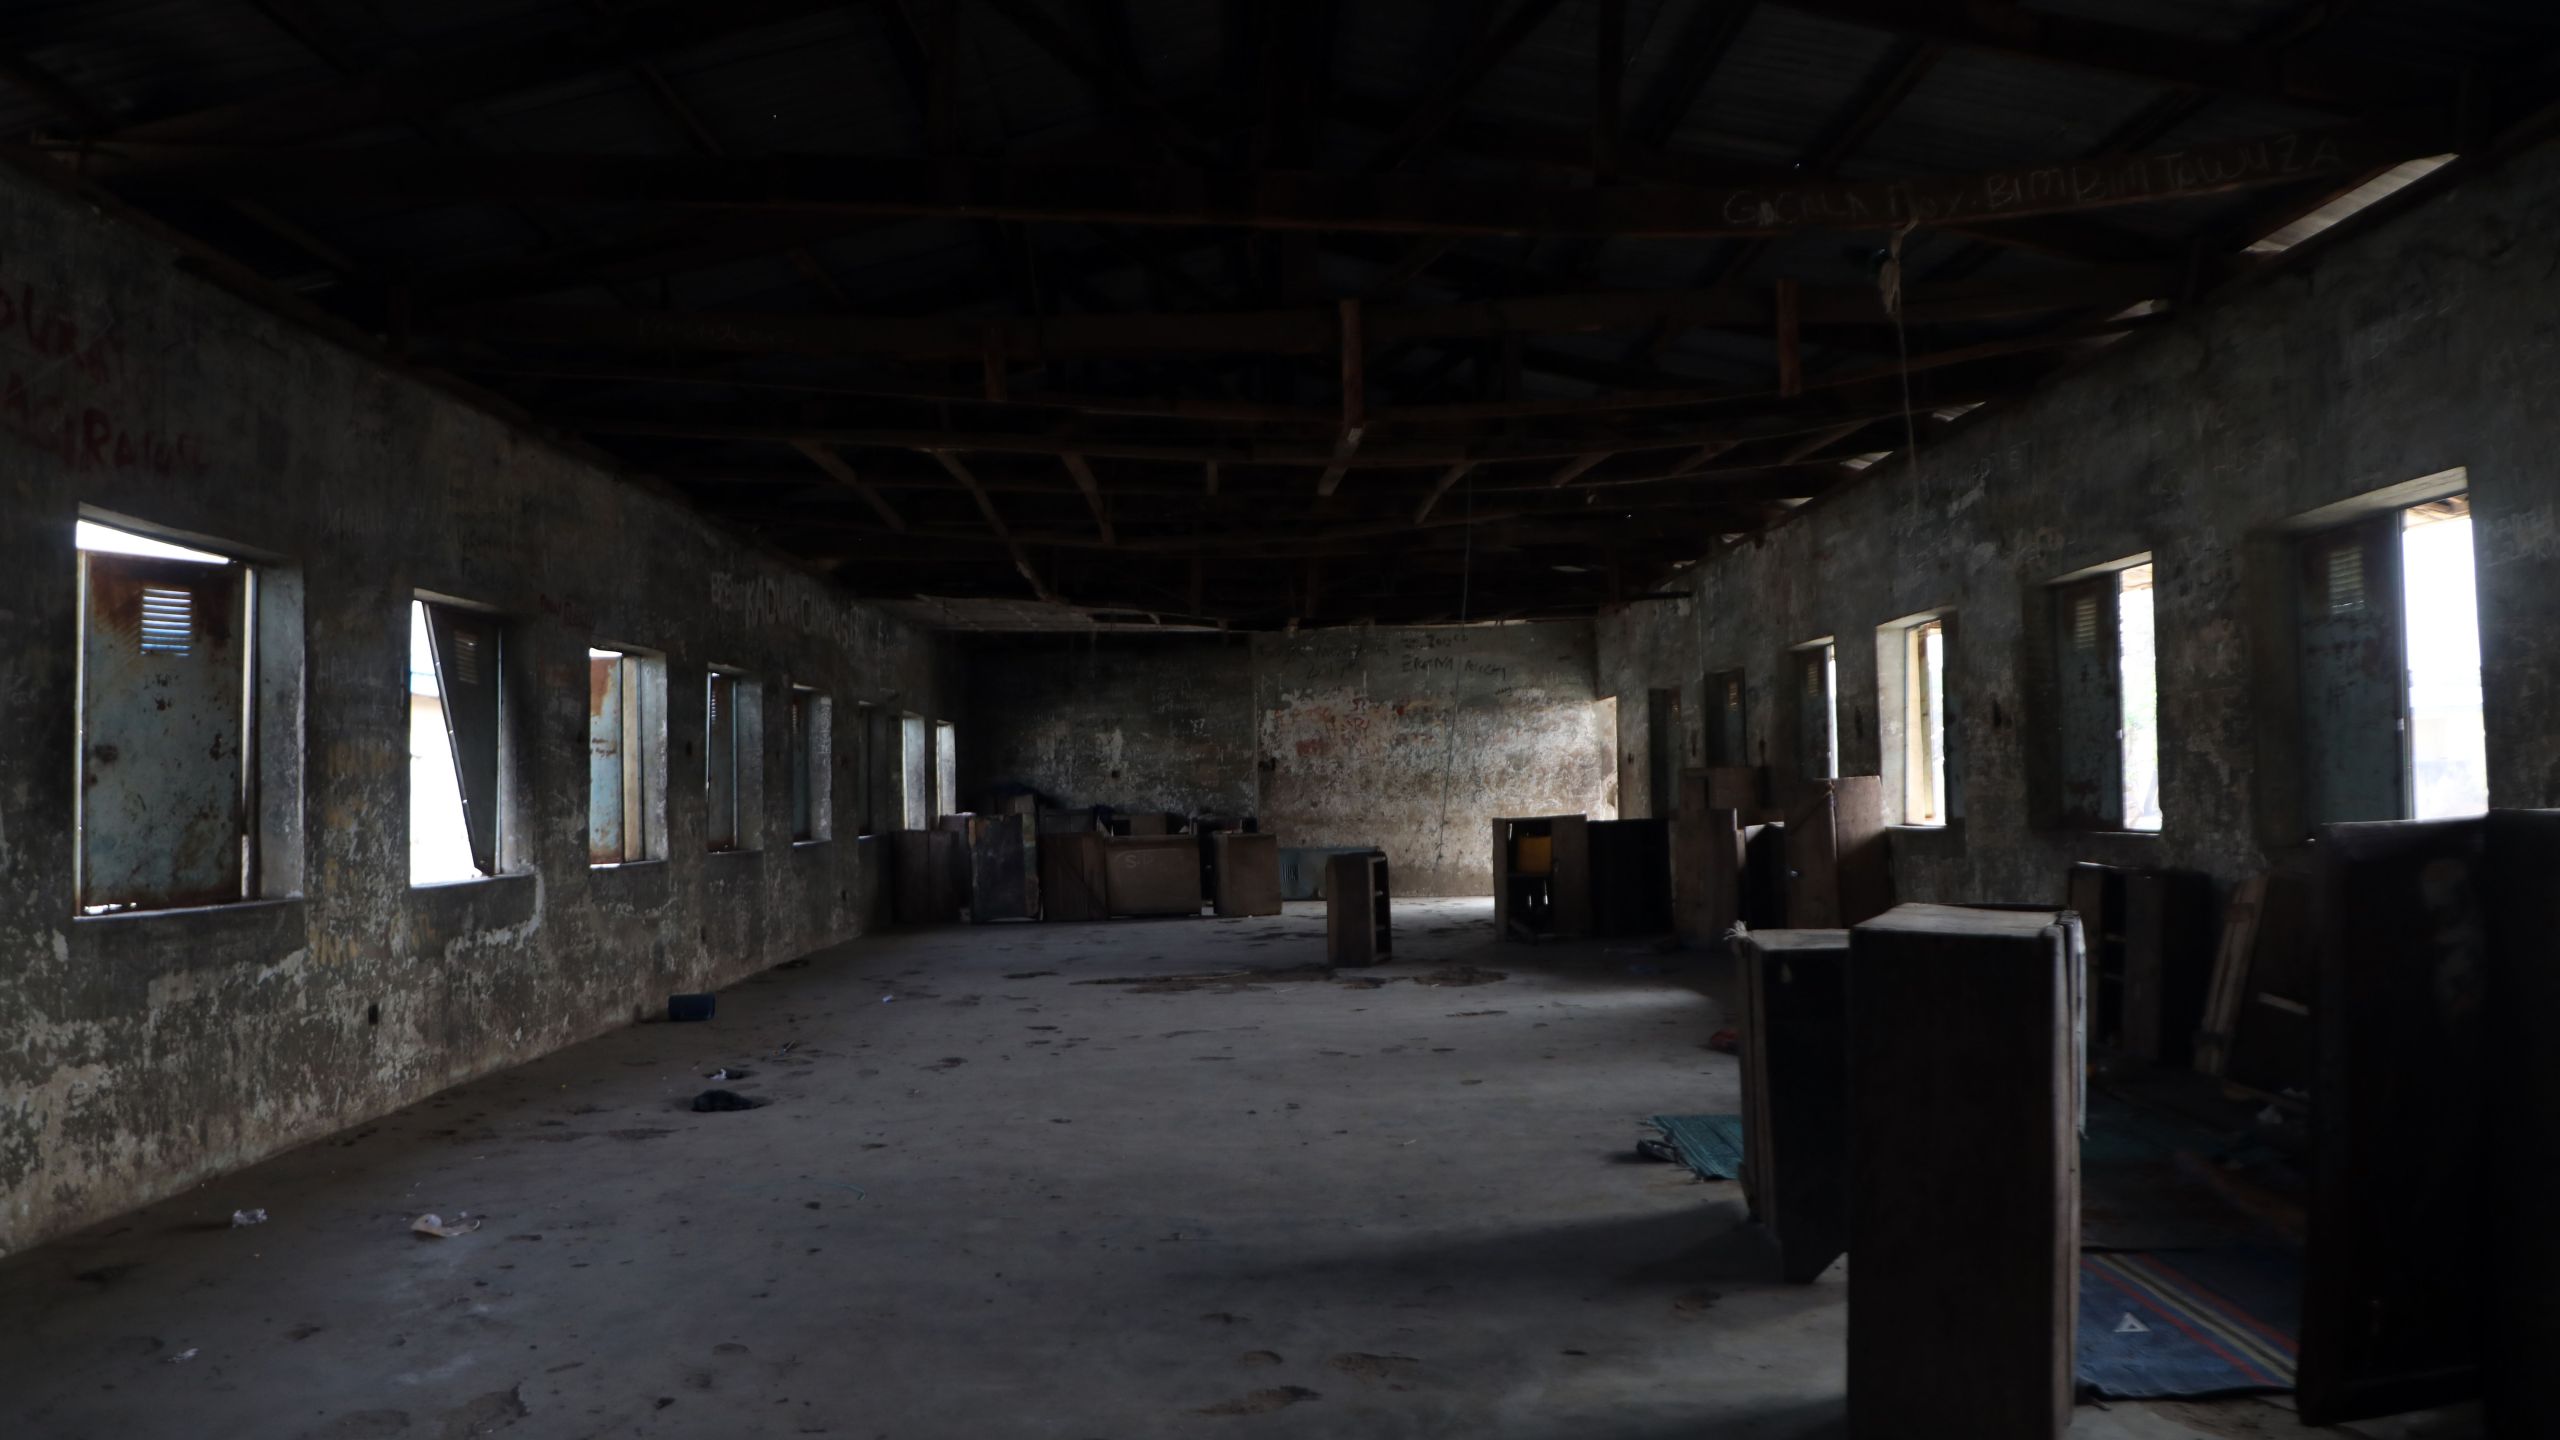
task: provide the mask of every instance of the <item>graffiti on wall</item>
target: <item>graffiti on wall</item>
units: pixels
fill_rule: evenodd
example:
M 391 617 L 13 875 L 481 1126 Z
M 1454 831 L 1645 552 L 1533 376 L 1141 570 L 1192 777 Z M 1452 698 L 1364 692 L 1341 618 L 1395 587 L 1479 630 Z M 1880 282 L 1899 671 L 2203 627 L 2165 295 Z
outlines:
M 134 379 L 113 319 L 87 326 L 68 303 L 26 280 L 11 280 L 0 260 L 0 431 L 80 471 L 145 470 L 162 475 L 201 474 L 210 468 L 201 437 L 189 432 L 168 433 L 131 423 L 120 400 L 131 393 Z

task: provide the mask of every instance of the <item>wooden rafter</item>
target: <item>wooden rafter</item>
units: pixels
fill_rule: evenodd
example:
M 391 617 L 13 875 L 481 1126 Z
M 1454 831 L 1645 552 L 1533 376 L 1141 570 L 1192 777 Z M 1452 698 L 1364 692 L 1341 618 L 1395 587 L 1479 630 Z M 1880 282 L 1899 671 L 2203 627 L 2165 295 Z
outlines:
M 679 50 L 762 27 L 842 8 L 840 0 L 733 0 L 713 7 L 662 0 L 590 26 L 538 36 L 518 35 L 480 45 L 461 47 L 315 84 L 262 92 L 251 98 L 129 125 L 113 132 L 118 138 L 281 143 L 352 132 L 621 66 L 631 58 Z
M 1107 546 L 1116 543 L 1115 530 L 1099 484 L 1088 463 L 1082 455 L 1071 452 L 1060 455 L 1061 462 L 1090 508 L 1101 538 Z
M 830 446 L 817 441 L 799 440 L 791 443 L 824 473 L 863 499 L 893 532 L 904 532 L 907 528 L 906 522 L 873 485 L 868 482 Z
M 1967 0 L 1773 0 L 1789 9 L 1973 49 L 2205 91 L 2237 95 L 2346 115 L 2369 115 L 2451 91 L 2453 78 L 2365 60 L 2316 62 L 2270 55 L 2258 47 L 2214 43 L 2155 30 L 2006 5 L 1986 5 Z
M 1574 189 L 1436 177 L 1273 172 L 1244 176 L 1199 171 L 796 156 L 458 155 L 436 150 L 263 150 L 102 142 L 64 150 L 66 162 L 136 192 L 225 196 L 324 193 L 343 199 L 492 200 L 520 198 L 796 213 L 1352 231 L 1418 235 L 1597 235 L 1670 239 L 1772 235 L 1826 229 L 1873 231 L 1909 224 L 1943 228 L 2191 199 L 2318 179 L 2433 152 L 2408 134 L 2345 128 L 2205 143 L 2173 152 L 1892 180 Z
M 743 354 L 872 355 L 979 362 L 991 347 L 1020 360 L 1082 355 L 1209 354 L 1331 355 L 1337 349 L 1340 319 L 1336 307 L 1220 313 L 1057 315 L 1035 320 L 616 310 L 590 306 L 502 304 L 435 310 L 417 317 L 418 333 L 473 339 Z M 1773 296 L 1718 289 L 1542 295 L 1483 302 L 1374 308 L 1364 312 L 1363 334 L 1372 348 L 1417 339 L 1486 339 L 1522 334 L 1565 334 L 1633 328 L 1655 321 L 1769 331 L 1775 304 Z M 1905 303 L 1911 324 L 2031 315 L 2057 310 L 2123 306 L 2174 296 L 2188 285 L 2188 272 L 2166 266 L 2093 269 L 2008 280 L 1916 287 Z M 1799 324 L 1877 326 L 1887 319 L 1871 287 L 1804 287 L 1799 291 Z
M 1475 468 L 1475 461 L 1460 461 L 1443 472 L 1435 482 L 1417 507 L 1414 516 L 1414 524 L 1418 526 L 1425 522 L 1442 497 L 1468 475 Z
M 1467 98 L 1486 76 L 1558 7 L 1562 0 L 1516 0 L 1501 22 L 1481 36 L 1450 74 L 1442 78 L 1371 157 L 1366 168 L 1372 175 L 1397 170 L 1436 138 Z
M 975 502 L 988 528 L 1007 551 L 1016 569 L 1038 598 L 1045 601 L 1054 601 L 1058 599 L 1034 567 L 1029 556 L 973 473 L 959 457 L 945 450 L 929 450 L 929 454 L 965 488 Z

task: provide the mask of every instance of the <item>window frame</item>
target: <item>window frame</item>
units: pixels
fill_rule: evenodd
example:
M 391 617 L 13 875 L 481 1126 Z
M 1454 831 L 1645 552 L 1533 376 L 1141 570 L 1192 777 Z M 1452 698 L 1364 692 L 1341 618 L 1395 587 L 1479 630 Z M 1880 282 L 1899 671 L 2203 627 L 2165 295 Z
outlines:
M 2055 829 L 2155 837 L 2165 830 L 2165 796 L 2159 826 L 2137 826 L 2127 811 L 2132 700 L 2124 683 L 2127 659 L 2123 596 L 2135 587 L 2159 593 L 2158 552 L 2146 549 L 2069 572 L 2036 587 L 2040 614 L 2038 651 L 2050 711 L 2041 727 L 2050 758 L 2045 819 Z M 2154 707 L 2149 768 L 2155 790 L 2160 783 L 2157 713 L 2159 648 L 2155 608 L 2148 661 Z M 2128 587 L 2126 577 L 2137 570 L 2150 572 L 2147 586 Z M 2096 798 L 2095 808 L 2074 804 L 2075 791 Z M 2104 718 L 2095 718 L 2091 696 L 2105 697 Z M 2081 619 L 2090 621 L 2089 644 L 2080 644 Z
M 1877 648 L 1882 777 L 1893 798 L 1896 827 L 1937 831 L 1954 826 L 1962 817 L 1957 713 L 1950 666 L 1957 627 L 1955 611 L 1948 607 L 1905 615 L 1878 627 Z M 1934 778 L 1936 813 L 1927 815 L 1916 796 L 1917 787 Z M 1932 635 L 1935 639 L 1937 681 L 1929 683 L 1928 654 Z
M 475 850 L 473 859 L 476 875 L 422 880 L 416 874 L 414 855 L 418 800 L 413 788 L 403 815 L 410 841 L 408 883 L 411 889 L 471 883 L 501 878 L 521 867 L 516 864 L 519 820 L 513 813 L 515 755 L 510 736 L 517 700 L 506 671 L 514 658 L 512 629 L 504 613 L 493 607 L 422 589 L 411 592 L 410 605 L 426 610 L 431 653 L 429 662 L 438 686 L 438 700 L 457 792 L 462 798 L 467 836 L 472 816 L 471 788 L 451 707 L 446 703 L 447 685 L 442 657 L 433 651 L 437 610 L 485 622 L 493 645 L 484 662 L 492 692 L 491 746 L 489 788 L 483 799 L 491 829 L 488 863 L 483 867 Z
M 589 808 L 587 828 L 589 869 L 600 871 L 667 860 L 666 782 L 667 778 L 666 670 L 663 653 L 599 639 L 589 642 Z M 616 668 L 614 757 L 617 771 L 613 792 L 619 807 L 619 854 L 603 859 L 597 831 L 598 763 L 606 753 L 598 749 L 602 704 L 596 694 L 597 661 L 612 658 Z
M 793 685 L 789 696 L 793 844 L 820 844 L 833 838 L 833 702 L 830 696 L 810 686 Z
M 1815 782 L 1841 779 L 1842 763 L 1839 740 L 1839 702 L 1837 640 L 1833 635 L 1791 646 L 1789 672 L 1796 731 L 1796 766 L 1802 779 Z M 1818 767 L 1813 764 L 1815 739 L 1809 713 L 1816 688 L 1821 692 L 1821 736 L 1824 762 Z
M 703 723 L 705 820 L 704 849 L 710 854 L 754 854 L 763 850 L 765 824 L 763 686 L 749 670 L 722 664 L 705 666 Z M 727 843 L 723 844 L 721 768 L 723 758 L 721 696 L 727 696 L 725 758 L 727 766 Z
M 74 635 L 72 701 L 72 828 L 69 857 L 74 925 L 298 898 L 302 892 L 302 783 L 305 779 L 305 648 L 302 644 L 302 571 L 280 553 L 80 504 L 67 530 Z M 238 609 L 238 779 L 232 783 L 238 821 L 238 863 L 224 863 L 228 880 L 205 892 L 92 904 L 92 813 L 98 799 L 84 782 L 93 739 L 103 715 L 90 706 L 90 556 L 173 559 L 206 556 L 241 576 L 241 605 Z M 104 530 L 115 543 L 92 547 L 89 527 Z

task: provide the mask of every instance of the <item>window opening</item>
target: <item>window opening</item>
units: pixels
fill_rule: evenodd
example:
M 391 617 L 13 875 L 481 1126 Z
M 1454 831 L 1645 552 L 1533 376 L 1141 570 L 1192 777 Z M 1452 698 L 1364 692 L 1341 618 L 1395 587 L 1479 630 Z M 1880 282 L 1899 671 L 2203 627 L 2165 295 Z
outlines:
M 78 597 L 75 842 L 75 905 L 83 914 L 230 903 L 249 895 L 255 856 L 250 818 L 254 787 L 255 572 L 228 557 L 81 520 L 75 523 Z
M 1906 634 L 1905 824 L 1940 825 L 1946 823 L 1944 677 L 1945 635 L 1942 621 L 1932 620 L 1910 627 Z
M 449 882 L 496 874 L 500 824 L 498 632 L 490 617 L 434 602 L 411 601 L 409 682 L 410 880 L 413 885 Z
M 2403 510 L 2401 534 L 2404 633 L 2408 636 L 2406 709 L 2412 819 L 2433 819 L 2485 813 L 2489 805 L 2472 517 L 2466 494 Z
M 662 757 L 658 736 L 662 721 L 663 669 L 656 658 L 609 649 L 590 648 L 590 762 L 589 839 L 591 864 L 605 867 L 662 856 Z
M 2122 742 L 2123 788 L 2122 814 L 2125 828 L 2138 831 L 2159 831 L 2163 821 L 2159 783 L 2154 567 L 2148 562 L 2119 571 L 2120 734 Z
M 937 816 L 959 813 L 957 785 L 956 729 L 952 722 L 937 722 L 935 729 L 935 812 Z
M 828 697 L 803 687 L 792 694 L 792 791 L 794 839 L 810 841 L 828 839 L 832 832 L 832 704 Z
M 1804 647 L 1798 652 L 1799 730 L 1804 775 L 1810 779 L 1838 778 L 1839 770 L 1836 643 L 1827 640 Z

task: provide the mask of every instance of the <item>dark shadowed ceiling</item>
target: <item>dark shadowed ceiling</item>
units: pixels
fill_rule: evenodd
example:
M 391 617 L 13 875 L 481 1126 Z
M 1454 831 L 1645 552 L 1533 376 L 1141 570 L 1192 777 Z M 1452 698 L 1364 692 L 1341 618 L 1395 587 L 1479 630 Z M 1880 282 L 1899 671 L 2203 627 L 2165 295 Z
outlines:
M 21 0 L 0 14 L 0 121 L 25 163 L 70 171 L 384 340 L 417 365 L 453 374 L 858 591 L 952 625 L 1284 625 L 1574 615 L 1679 589 L 1678 565 L 1862 474 L 1892 484 L 1893 458 L 2218 289 L 2288 262 L 2343 216 L 2382 214 L 2549 130 L 2560 6 L 2409 0 L 1509 0 L 1505 3 L 1191 0 L 737 0 L 721 5 L 565 0 Z

